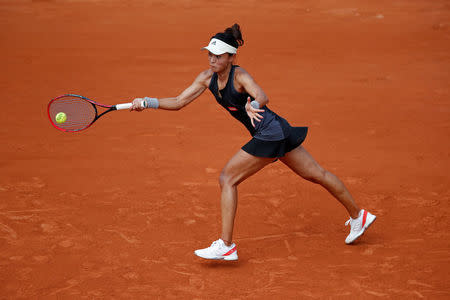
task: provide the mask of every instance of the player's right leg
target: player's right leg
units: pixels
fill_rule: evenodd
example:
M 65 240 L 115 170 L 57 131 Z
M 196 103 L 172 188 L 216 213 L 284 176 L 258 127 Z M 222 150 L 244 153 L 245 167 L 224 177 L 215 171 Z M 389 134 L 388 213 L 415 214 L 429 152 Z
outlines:
M 221 190 L 221 203 L 222 225 L 222 230 L 221 239 L 212 243 L 210 247 L 204 249 L 196 250 L 195 254 L 203 258 L 210 259 L 214 259 L 237 260 L 237 256 L 236 245 L 232 241 L 233 230 L 237 204 L 237 188 L 238 184 L 257 172 L 269 163 L 273 162 L 273 158 L 263 158 L 254 156 L 240 149 L 230 160 L 223 169 L 219 179 Z

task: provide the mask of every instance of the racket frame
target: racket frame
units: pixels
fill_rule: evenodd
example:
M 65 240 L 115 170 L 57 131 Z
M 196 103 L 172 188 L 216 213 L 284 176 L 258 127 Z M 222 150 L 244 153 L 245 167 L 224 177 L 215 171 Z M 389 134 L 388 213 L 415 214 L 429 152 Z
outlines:
M 97 120 L 104 115 L 109 112 L 116 110 L 120 110 L 127 109 L 131 108 L 132 104 L 128 103 L 113 105 L 107 105 L 99 103 L 81 95 L 75 94 L 65 94 L 54 98 L 50 101 L 47 107 L 47 111 L 49 119 L 52 125 L 57 129 L 64 132 L 74 132 L 72 133 L 79 132 L 85 130 L 91 126 Z M 93 105 L 95 112 L 95 117 L 91 123 L 83 129 L 75 130 L 69 130 L 58 127 L 55 123 L 53 119 L 50 115 L 50 107 L 53 102 L 64 97 L 76 97 L 84 100 L 88 102 Z M 107 108 L 107 110 L 99 114 L 98 113 L 97 106 Z

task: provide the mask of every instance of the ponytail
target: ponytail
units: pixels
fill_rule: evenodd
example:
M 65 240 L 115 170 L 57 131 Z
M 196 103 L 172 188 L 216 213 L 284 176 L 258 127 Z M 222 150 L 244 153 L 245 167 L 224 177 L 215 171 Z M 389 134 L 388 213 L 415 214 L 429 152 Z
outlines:
M 235 24 L 230 27 L 226 28 L 223 32 L 218 33 L 210 39 L 215 38 L 220 40 L 235 48 L 239 48 L 238 47 L 243 45 L 245 43 L 244 42 L 240 28 L 239 24 Z
M 226 34 L 232 35 L 236 41 L 238 45 L 238 46 L 242 46 L 244 43 L 244 39 L 243 41 L 242 35 L 239 24 L 235 23 L 232 27 L 228 27 L 224 32 Z

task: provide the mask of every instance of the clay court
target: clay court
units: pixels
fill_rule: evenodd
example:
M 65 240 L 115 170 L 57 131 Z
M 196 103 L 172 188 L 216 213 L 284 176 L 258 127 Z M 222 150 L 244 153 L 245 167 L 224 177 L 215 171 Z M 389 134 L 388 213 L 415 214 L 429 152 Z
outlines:
M 0 0 L 1 103 L 0 122 L 0 299 L 248 299 L 449 299 L 450 291 L 450 1 L 415 0 L 231 1 L 179 0 L 174 1 Z M 341 178 L 360 205 L 378 216 L 376 223 L 351 247 L 343 243 L 349 229 L 343 225 L 348 218 L 347 211 L 322 188 L 300 178 L 280 162 L 274 163 L 240 185 L 234 238 L 239 250 L 239 262 L 207 261 L 194 256 L 193 250 L 207 246 L 220 235 L 220 191 L 218 179 L 222 167 L 250 137 L 247 130 L 218 105 L 209 91 L 181 111 L 111 112 L 82 133 L 64 133 L 53 128 L 47 118 L 47 104 L 52 98 L 70 92 L 107 104 L 129 102 L 136 97 L 176 97 L 200 72 L 208 68 L 207 53 L 200 51 L 211 36 L 236 22 L 241 24 L 245 45 L 239 49 L 237 63 L 249 71 L 270 98 L 269 107 L 296 126 L 310 126 L 304 147 L 326 168 Z

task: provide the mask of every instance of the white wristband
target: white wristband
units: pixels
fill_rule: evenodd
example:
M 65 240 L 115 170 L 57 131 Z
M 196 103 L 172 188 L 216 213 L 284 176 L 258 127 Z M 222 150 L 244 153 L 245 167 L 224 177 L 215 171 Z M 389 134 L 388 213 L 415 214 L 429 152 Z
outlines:
M 252 101 L 250 102 L 252 103 L 250 103 L 253 108 L 258 109 L 260 108 L 260 105 L 258 101 L 254 100 Z
M 159 106 L 159 102 L 157 98 L 144 97 L 143 99 L 146 101 L 146 108 L 150 108 L 157 109 Z

